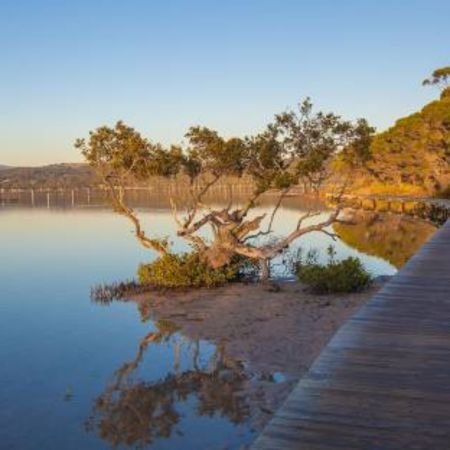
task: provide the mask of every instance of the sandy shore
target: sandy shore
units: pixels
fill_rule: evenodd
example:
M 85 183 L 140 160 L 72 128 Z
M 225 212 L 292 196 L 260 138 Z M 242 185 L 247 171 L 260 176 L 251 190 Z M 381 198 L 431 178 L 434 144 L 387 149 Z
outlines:
M 256 430 L 262 428 L 273 412 L 280 406 L 295 384 L 300 379 L 341 324 L 348 318 L 381 287 L 380 281 L 364 293 L 318 296 L 307 293 L 298 282 L 282 282 L 277 284 L 279 289 L 259 284 L 232 284 L 218 289 L 181 292 L 142 294 L 133 299 L 147 303 L 156 319 L 166 319 L 181 327 L 181 333 L 192 339 L 205 339 L 224 346 L 228 355 L 245 363 L 250 376 L 245 393 L 249 400 L 252 423 Z

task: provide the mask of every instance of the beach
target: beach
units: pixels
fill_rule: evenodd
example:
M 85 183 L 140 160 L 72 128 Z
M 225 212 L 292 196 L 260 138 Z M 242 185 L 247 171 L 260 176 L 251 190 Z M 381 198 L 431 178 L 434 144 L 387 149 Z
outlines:
M 144 293 L 132 297 L 153 319 L 170 321 L 178 327 L 183 335 L 192 340 L 208 340 L 223 348 L 227 357 L 243 363 L 248 377 L 244 392 L 238 393 L 248 399 L 252 426 L 258 430 L 262 428 L 274 412 L 283 402 L 293 387 L 305 373 L 323 348 L 341 325 L 373 295 L 382 286 L 382 280 L 378 280 L 365 292 L 348 294 L 317 295 L 310 293 L 299 282 L 283 281 L 271 284 L 255 283 L 234 283 L 215 289 L 208 289 Z

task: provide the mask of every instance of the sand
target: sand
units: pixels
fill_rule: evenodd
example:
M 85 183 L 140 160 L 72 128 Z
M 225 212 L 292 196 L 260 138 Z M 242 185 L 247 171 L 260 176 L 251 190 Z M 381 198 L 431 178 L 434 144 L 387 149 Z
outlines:
M 380 281 L 363 293 L 318 296 L 308 293 L 298 282 L 279 282 L 275 285 L 249 284 L 238 283 L 211 290 L 203 289 L 184 292 L 156 293 L 136 295 L 133 300 L 147 303 L 155 319 L 166 319 L 178 325 L 184 335 L 193 340 L 204 339 L 224 346 L 228 356 L 244 362 L 249 376 L 245 394 L 248 398 L 252 425 L 256 430 L 260 430 L 270 418 L 273 412 L 280 406 L 294 386 L 305 373 L 319 353 L 341 325 L 347 319 L 379 289 L 382 282 Z

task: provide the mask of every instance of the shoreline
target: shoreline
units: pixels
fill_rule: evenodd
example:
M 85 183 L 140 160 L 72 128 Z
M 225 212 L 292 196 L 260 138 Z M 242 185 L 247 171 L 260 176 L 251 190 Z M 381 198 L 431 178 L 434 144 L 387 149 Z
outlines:
M 146 292 L 128 297 L 150 312 L 150 319 L 169 321 L 178 327 L 181 334 L 192 340 L 206 340 L 224 348 L 227 356 L 244 365 L 248 378 L 242 395 L 246 397 L 249 406 L 251 426 L 257 431 L 262 429 L 312 363 L 340 326 L 375 294 L 385 282 L 385 278 L 380 278 L 367 290 L 361 293 L 324 295 L 320 296 L 306 292 L 304 286 L 297 282 L 283 280 L 271 285 L 256 283 L 234 283 L 214 289 L 203 289 L 171 292 L 170 296 L 162 292 Z

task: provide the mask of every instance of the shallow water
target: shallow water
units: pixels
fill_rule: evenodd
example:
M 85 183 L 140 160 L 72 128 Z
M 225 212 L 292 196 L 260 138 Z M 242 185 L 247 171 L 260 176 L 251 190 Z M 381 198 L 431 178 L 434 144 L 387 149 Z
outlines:
M 107 307 L 91 302 L 89 296 L 91 285 L 134 277 L 138 263 L 152 258 L 136 243 L 126 220 L 103 208 L 25 208 L 17 206 L 2 206 L 0 210 L 0 247 L 1 251 L 0 282 L 0 427 L 1 449 L 88 449 L 148 447 L 158 449 L 237 449 L 254 439 L 244 402 L 239 395 L 240 385 L 246 375 L 242 363 L 228 358 L 224 350 L 206 342 L 190 342 L 169 323 L 156 323 L 133 303 L 114 303 Z M 338 256 L 359 255 L 368 269 L 376 275 L 396 273 L 395 267 L 381 258 L 364 254 L 339 241 L 335 244 Z M 173 231 L 172 214 L 166 208 L 143 212 L 144 222 L 168 236 Z M 280 233 L 294 225 L 300 211 L 293 207 L 282 209 L 275 228 Z M 332 240 L 323 234 L 310 234 L 298 242 L 305 247 L 326 248 Z M 174 247 L 181 251 L 183 244 L 174 239 Z M 283 374 L 274 374 L 282 382 Z

